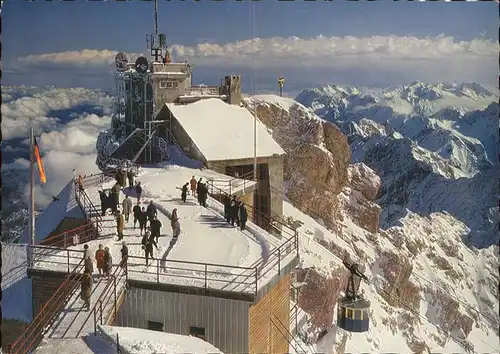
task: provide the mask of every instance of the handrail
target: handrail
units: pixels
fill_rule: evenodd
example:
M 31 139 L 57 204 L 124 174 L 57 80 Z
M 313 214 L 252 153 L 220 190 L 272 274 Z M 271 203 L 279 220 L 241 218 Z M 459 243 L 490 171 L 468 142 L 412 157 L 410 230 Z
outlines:
M 142 131 L 142 129 L 138 128 L 137 128 L 129 134 L 120 144 L 120 145 L 115 148 L 109 155 L 110 157 L 131 137 L 138 131 Z
M 96 239 L 99 235 L 100 226 L 102 221 L 102 217 L 95 206 L 92 201 L 83 188 L 81 189 L 75 184 L 75 197 L 80 207 L 84 213 L 88 222 L 94 224 L 95 224 L 95 237 Z M 87 213 L 87 206 L 89 210 Z M 93 218 L 92 216 L 93 213 Z
M 30 352 L 36 345 L 36 342 L 40 339 L 47 326 L 58 314 L 65 305 L 71 293 L 76 285 L 74 283 L 80 275 L 84 260 L 83 257 L 70 274 L 68 274 L 65 280 L 56 290 L 51 297 L 47 300 L 33 320 L 15 342 L 9 345 L 9 354 L 26 353 Z
M 131 162 L 134 163 L 138 159 L 140 155 L 144 150 L 147 146 L 147 145 L 151 143 L 151 141 L 156 133 L 156 130 L 154 130 L 146 141 L 136 154 L 132 159 Z
M 273 314 L 278 322 L 284 330 L 285 335 L 281 330 L 276 324 L 272 318 L 272 316 L 270 319 L 272 323 L 278 330 L 282 336 L 286 339 L 289 344 L 293 349 L 295 353 L 298 353 L 297 347 L 305 354 L 309 352 L 305 350 L 304 349 L 301 344 L 296 341 L 295 340 L 296 345 L 295 347 L 292 343 L 285 334 L 286 334 L 293 338 L 293 336 L 289 329 L 284 325 L 277 315 L 273 313 Z
M 39 245 L 31 246 L 30 244 L 29 248 L 30 256 L 32 264 L 31 263 L 31 268 L 35 269 L 38 268 L 35 262 L 42 263 L 50 263 L 59 265 L 63 264 L 66 266 L 68 275 L 70 272 L 71 265 L 77 265 L 79 262 L 73 263 L 69 260 L 76 260 L 81 261 L 83 258 L 84 250 L 73 250 L 55 247 Z M 58 262 L 60 261 L 49 260 L 45 257 L 58 258 L 65 258 L 65 261 Z M 60 254 L 63 250 L 66 256 Z M 75 255 L 70 256 L 70 253 L 75 254 Z
M 79 226 L 48 237 L 38 242 L 37 245 L 46 245 L 50 246 L 59 245 L 63 246 L 65 248 L 69 246 L 74 244 L 71 242 L 66 243 L 67 238 L 73 238 L 74 234 L 78 234 L 81 241 L 81 233 L 86 233 L 91 225 L 88 223 L 84 224 Z M 79 242 L 82 243 L 84 242 Z

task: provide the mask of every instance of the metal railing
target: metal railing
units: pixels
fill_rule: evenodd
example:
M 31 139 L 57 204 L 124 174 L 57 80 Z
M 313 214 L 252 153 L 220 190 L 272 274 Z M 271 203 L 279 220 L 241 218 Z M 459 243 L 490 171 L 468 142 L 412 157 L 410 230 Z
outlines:
M 205 86 L 201 87 L 191 87 L 186 89 L 185 91 L 185 95 L 188 96 L 196 96 L 211 95 L 218 96 L 220 91 L 219 90 L 219 86 Z
M 137 279 L 153 281 L 157 283 L 171 283 L 172 278 L 182 284 L 190 285 L 206 289 L 222 290 L 225 285 L 230 284 L 234 284 L 238 287 L 242 288 L 242 292 L 246 292 L 251 289 L 250 294 L 257 291 L 258 272 L 257 267 L 244 267 L 219 264 L 172 260 L 163 260 L 156 258 L 149 264 L 154 266 L 154 271 L 142 270 L 135 270 L 134 267 L 145 267 L 145 257 L 129 256 L 127 263 L 127 279 Z
M 292 341 L 294 337 L 293 336 L 289 329 L 283 323 L 276 314 L 273 313 L 274 318 L 270 316 L 270 320 L 271 322 L 283 337 L 285 338 L 296 354 L 305 354 L 309 353 L 309 352 L 305 350 L 299 342 L 295 341 L 295 345 L 293 345 Z
M 65 271 L 70 274 L 82 261 L 84 252 L 83 250 L 73 250 L 55 247 L 39 245 L 34 245 L 36 246 L 29 245 L 28 250 L 32 264 L 30 265 L 34 269 L 44 269 L 58 271 Z
M 237 177 L 235 177 L 229 180 L 213 179 L 207 179 L 207 183 L 209 190 L 212 189 L 212 195 L 215 187 L 225 191 L 226 194 L 232 195 L 234 191 L 242 191 L 240 190 L 246 191 L 247 185 L 252 187 L 255 183 L 253 180 L 253 171 L 250 172 Z
M 75 193 L 75 197 L 77 202 L 84 213 L 88 223 L 92 225 L 95 229 L 94 239 L 98 237 L 102 219 L 101 215 L 87 194 L 84 188 L 80 188 L 76 184 Z
M 69 273 L 64 281 L 56 290 L 53 294 L 42 306 L 39 312 L 28 326 L 15 342 L 8 346 L 8 354 L 28 353 L 32 351 L 39 343 L 42 339 L 45 332 L 50 326 L 53 321 L 60 312 L 65 306 L 70 296 L 74 291 L 78 284 L 80 273 L 84 269 L 83 261 L 82 257 L 73 269 Z M 32 248 L 37 248 L 40 246 L 32 246 Z M 70 264 L 68 259 L 68 265 Z M 69 260 L 69 252 L 68 257 Z
M 95 233 L 95 229 L 92 224 L 88 223 L 84 224 L 69 230 L 64 231 L 46 238 L 39 242 L 37 245 L 42 245 L 56 247 L 61 248 L 65 248 L 79 244 L 88 242 L 89 240 L 93 239 Z

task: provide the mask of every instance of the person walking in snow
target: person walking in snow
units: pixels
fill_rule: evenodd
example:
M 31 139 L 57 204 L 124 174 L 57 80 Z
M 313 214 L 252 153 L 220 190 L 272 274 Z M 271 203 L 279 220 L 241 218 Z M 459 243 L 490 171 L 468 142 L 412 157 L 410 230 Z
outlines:
M 146 231 L 144 236 L 142 240 L 142 248 L 143 248 L 145 252 L 146 266 L 148 266 L 149 262 L 149 257 L 151 257 L 151 260 L 154 260 L 153 253 L 153 245 L 157 250 L 158 248 L 153 236 L 151 235 L 149 231 Z
M 128 256 L 128 249 L 127 245 L 125 241 L 122 242 L 121 254 L 121 258 L 120 267 L 126 269 Z
M 137 198 L 137 202 L 139 205 L 140 201 L 140 200 L 142 192 L 141 182 L 138 182 L 135 188 Z
M 104 267 L 103 269 L 105 274 L 107 278 L 109 278 L 111 269 L 112 269 L 112 257 L 110 253 L 110 251 L 108 247 L 105 247 L 104 251 L 104 255 L 103 259 L 104 261 Z
M 132 209 L 132 202 L 130 198 L 126 194 L 125 198 L 122 203 L 122 208 L 125 218 L 125 222 L 127 222 L 128 224 L 130 214 Z
M 199 202 L 201 206 L 200 192 L 199 194 L 200 191 L 200 188 L 203 183 L 202 182 L 202 177 L 200 177 L 196 185 L 196 192 L 198 204 Z
M 157 211 L 156 207 L 153 202 L 153 200 L 150 200 L 150 202 L 146 210 L 147 217 L 149 222 L 150 227 L 151 226 L 151 222 L 153 219 L 153 218 L 157 216 Z
M 173 241 L 176 241 L 181 231 L 179 218 L 177 212 L 177 208 L 174 208 L 172 212 L 171 221 L 171 225 L 173 236 Z
M 241 230 L 245 230 L 247 219 L 247 211 L 244 203 L 240 202 L 239 211 L 239 217 Z
M 197 186 L 197 182 L 194 175 L 193 177 L 192 175 L 192 179 L 190 181 L 190 187 L 192 196 L 195 196 L 196 194 Z
M 223 195 L 222 200 L 224 207 L 224 218 L 226 219 L 227 223 L 230 223 L 230 204 L 231 200 L 230 199 L 227 195 Z
M 144 207 L 142 207 L 141 212 L 139 216 L 139 220 L 140 234 L 142 236 L 143 231 L 146 232 L 147 216 L 147 215 L 146 211 Z
M 103 272 L 104 264 L 104 260 L 105 252 L 102 244 L 99 244 L 98 249 L 95 254 L 96 263 L 99 274 L 99 276 L 101 276 Z
M 112 194 L 111 192 L 113 203 L 114 208 L 113 212 L 116 212 L 116 209 L 120 203 L 119 202 L 119 194 L 121 190 L 121 186 L 117 181 L 112 188 Z
M 139 203 L 138 203 L 133 207 L 134 225 L 133 224 L 134 229 L 136 229 L 136 225 L 138 221 L 140 225 L 140 222 L 141 208 Z
M 156 240 L 157 243 L 160 235 L 160 231 L 162 226 L 161 222 L 157 219 L 157 216 L 154 216 L 153 219 L 150 224 L 151 237 L 154 237 Z
M 124 216 L 119 210 L 118 213 L 116 220 L 117 224 L 117 232 L 118 240 L 122 240 L 123 239 L 123 235 L 125 220 Z
M 186 202 L 187 195 L 188 191 L 188 187 L 189 183 L 187 181 L 183 186 L 181 190 L 181 198 L 184 203 Z
M 90 300 L 92 292 L 93 283 L 93 279 L 88 269 L 85 269 L 83 275 L 81 279 L 81 292 L 80 296 L 81 298 L 84 302 L 84 306 L 86 307 L 86 311 L 90 311 Z
M 229 213 L 230 223 L 233 227 L 236 220 L 237 220 L 238 208 L 236 197 L 235 195 L 234 195 L 231 200 L 229 206 Z
M 199 193 L 200 205 L 207 207 L 206 202 L 208 195 L 208 189 L 205 184 L 206 183 L 201 183 L 201 185 L 199 187 Z
M 131 168 L 127 172 L 127 176 L 129 187 L 130 188 L 132 188 L 134 185 L 134 175 Z

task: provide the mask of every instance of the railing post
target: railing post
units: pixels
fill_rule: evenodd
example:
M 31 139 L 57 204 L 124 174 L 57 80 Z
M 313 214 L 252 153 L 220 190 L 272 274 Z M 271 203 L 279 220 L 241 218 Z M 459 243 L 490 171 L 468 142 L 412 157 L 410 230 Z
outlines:
M 257 294 L 258 290 L 258 266 L 255 266 L 255 294 Z
M 208 267 L 206 263 L 204 266 L 204 273 L 205 287 L 205 291 L 207 288 L 207 267 Z
M 94 325 L 94 335 L 97 335 L 97 324 L 96 311 L 94 307 L 93 311 Z
M 69 255 L 69 251 L 67 248 L 67 271 L 69 274 L 70 270 Z
M 117 281 L 115 276 L 113 277 L 114 295 L 114 318 L 116 322 L 117 308 Z
M 281 249 L 279 246 L 278 251 L 278 274 L 281 274 L 281 266 L 280 262 L 281 258 Z
M 99 313 L 100 318 L 100 322 L 101 326 L 103 324 L 102 317 L 102 300 L 99 300 L 99 307 L 100 315 Z
M 232 195 L 232 184 L 230 179 L 229 184 L 229 194 Z
M 157 270 L 157 281 L 158 285 L 160 283 L 159 278 L 159 259 L 156 259 L 157 267 L 156 266 Z

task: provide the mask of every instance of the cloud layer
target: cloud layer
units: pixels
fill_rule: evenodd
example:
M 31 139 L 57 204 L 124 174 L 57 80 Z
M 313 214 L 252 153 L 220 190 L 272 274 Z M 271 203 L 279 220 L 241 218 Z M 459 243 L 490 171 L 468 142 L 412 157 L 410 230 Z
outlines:
M 384 85 L 403 84 L 416 80 L 429 81 L 475 81 L 484 83 L 493 81 L 497 71 L 498 44 L 490 40 L 476 39 L 469 41 L 459 41 L 452 37 L 442 35 L 435 37 L 414 37 L 410 36 L 330 37 L 320 36 L 309 38 L 289 37 L 255 38 L 222 44 L 212 43 L 204 43 L 193 46 L 171 45 L 171 51 L 176 60 L 193 60 L 198 68 L 196 76 L 201 77 L 222 70 L 242 73 L 245 77 L 246 83 L 250 80 L 249 76 L 270 77 L 274 87 L 275 75 L 288 75 L 287 81 L 301 87 L 330 83 L 361 85 L 386 84 Z M 100 69 L 112 72 L 116 50 L 85 50 L 27 56 L 17 60 L 17 67 L 27 67 L 45 70 L 62 70 L 66 69 L 95 71 Z M 128 53 L 129 61 L 135 60 L 139 53 Z M 219 77 L 210 79 L 218 82 Z
M 4 143 L 3 152 L 22 153 L 14 162 L 2 166 L 4 172 L 15 170 L 28 172 L 29 162 L 28 147 L 29 125 L 32 124 L 37 135 L 39 144 L 43 154 L 43 159 L 47 176 L 47 183 L 43 186 L 39 184 L 38 177 L 35 192 L 37 206 L 43 206 L 52 200 L 51 196 L 56 196 L 72 175 L 72 170 L 85 174 L 99 172 L 95 163 L 96 155 L 96 139 L 99 132 L 109 128 L 111 120 L 110 116 L 112 99 L 104 92 L 82 89 L 50 89 L 44 89 L 30 97 L 26 97 L 15 99 L 2 106 L 2 126 Z M 81 110 L 101 105 L 103 113 L 99 116 Z M 28 184 L 18 186 L 26 201 L 28 201 Z M 14 138 L 21 138 L 20 146 L 14 147 L 10 145 Z

